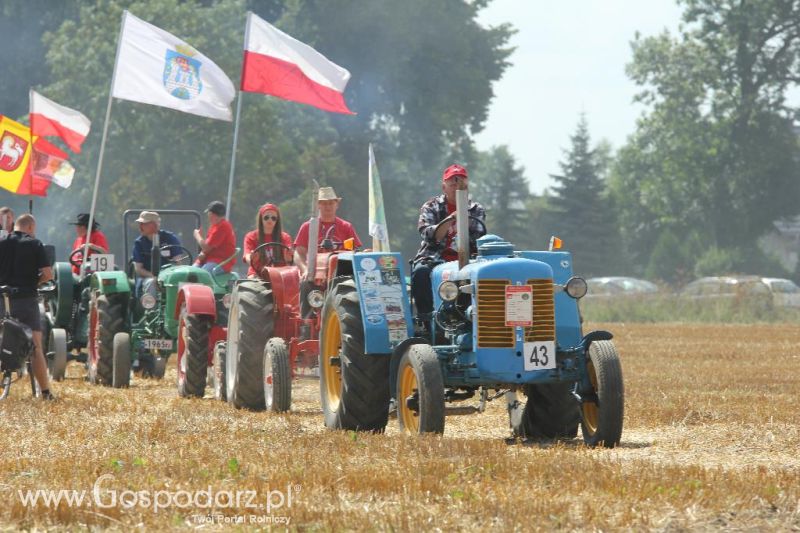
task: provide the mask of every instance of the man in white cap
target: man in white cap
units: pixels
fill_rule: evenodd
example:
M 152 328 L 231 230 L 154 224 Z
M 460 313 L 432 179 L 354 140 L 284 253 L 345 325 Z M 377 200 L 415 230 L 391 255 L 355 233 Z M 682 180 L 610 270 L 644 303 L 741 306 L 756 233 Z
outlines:
M 139 225 L 140 236 L 134 241 L 132 255 L 137 277 L 137 292 L 141 295 L 140 286 L 148 293 L 155 294 L 155 286 L 153 282 L 153 274 L 150 270 L 152 263 L 152 256 L 153 236 L 158 234 L 162 258 L 172 260 L 183 254 L 180 241 L 174 233 L 160 229 L 161 217 L 156 211 L 142 211 L 136 221 Z
M 336 216 L 337 209 L 341 201 L 332 187 L 321 187 L 318 194 L 319 220 L 318 246 L 324 239 L 330 239 L 335 249 L 341 248 L 345 240 L 353 238 L 355 247 L 363 246 L 352 224 Z M 301 277 L 305 277 L 307 270 L 307 256 L 309 244 L 309 221 L 305 221 L 301 226 L 294 241 L 294 262 L 300 269 Z

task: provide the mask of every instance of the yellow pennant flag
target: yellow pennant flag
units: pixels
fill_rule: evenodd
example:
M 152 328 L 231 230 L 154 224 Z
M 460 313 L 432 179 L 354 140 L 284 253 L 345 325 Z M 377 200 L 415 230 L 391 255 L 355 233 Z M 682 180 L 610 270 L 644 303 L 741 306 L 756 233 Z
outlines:
M 16 193 L 23 184 L 30 157 L 32 140 L 29 128 L 0 114 L 0 187 Z M 29 187 L 22 187 L 29 190 Z

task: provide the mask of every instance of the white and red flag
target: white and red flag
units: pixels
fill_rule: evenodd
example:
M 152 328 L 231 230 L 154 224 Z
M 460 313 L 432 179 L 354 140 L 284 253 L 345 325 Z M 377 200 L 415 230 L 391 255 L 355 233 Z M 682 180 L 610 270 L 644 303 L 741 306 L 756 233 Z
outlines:
M 75 153 L 80 153 L 81 145 L 89 133 L 91 122 L 87 117 L 78 111 L 58 104 L 32 90 L 30 90 L 30 122 L 31 134 L 35 136 L 56 136 L 62 139 L 67 146 Z
M 350 72 L 330 61 L 316 50 L 281 31 L 256 15 L 248 13 L 241 85 L 241 91 L 263 93 L 292 101 L 307 104 L 326 111 L 348 114 L 354 114 L 347 106 L 342 95 L 350 78 Z

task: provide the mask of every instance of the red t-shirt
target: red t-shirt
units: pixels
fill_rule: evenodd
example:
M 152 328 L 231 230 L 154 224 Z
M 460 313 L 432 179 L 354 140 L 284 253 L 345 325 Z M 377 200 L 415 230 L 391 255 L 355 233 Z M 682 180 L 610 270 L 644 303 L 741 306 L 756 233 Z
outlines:
M 107 254 L 109 249 L 108 243 L 106 238 L 102 231 L 96 230 L 91 233 L 90 243 L 101 247 L 105 249 Z M 72 251 L 82 247 L 86 244 L 86 236 L 80 236 L 75 239 L 72 246 Z M 74 258 L 77 263 L 81 264 L 83 257 L 82 253 L 80 254 L 76 254 Z M 78 274 L 80 273 L 79 269 L 73 265 L 72 266 L 73 273 Z M 88 254 L 91 255 L 96 252 L 90 248 Z
M 445 237 L 445 247 L 441 254 L 442 259 L 446 261 L 453 261 L 458 259 L 458 252 L 454 248 L 453 243 L 457 230 L 457 226 L 454 224 L 448 231 Z M 447 202 L 446 206 L 448 215 L 454 213 L 457 207 Z
M 322 242 L 326 236 L 333 240 L 335 248 L 340 248 L 341 244 L 336 245 L 345 241 L 346 239 L 353 238 L 356 247 L 363 246 L 352 224 L 338 217 L 337 216 L 333 222 L 327 223 L 320 220 L 319 224 L 319 228 L 318 244 Z M 294 242 L 295 247 L 301 246 L 308 249 L 309 239 L 309 222 L 305 221 L 300 227 Z
M 259 243 L 258 234 L 258 230 L 252 230 L 245 235 L 243 249 L 243 255 L 249 254 L 262 243 L 271 242 L 271 237 L 265 235 L 265 241 Z M 253 263 L 256 263 L 256 267 L 260 268 L 258 256 L 252 257 L 247 274 L 248 276 L 257 274 L 256 268 L 254 268 Z M 291 237 L 287 232 L 281 232 L 281 243 L 290 248 L 292 245 Z M 273 255 L 274 247 L 266 247 L 264 250 L 268 264 L 274 263 Z M 281 248 L 280 253 L 285 251 Z
M 209 251 L 204 253 L 205 259 L 202 264 L 209 262 L 220 263 L 235 253 L 236 249 L 236 237 L 232 226 L 227 219 L 223 219 L 219 222 L 211 226 L 205 239 L 206 245 L 210 248 Z M 235 258 L 222 267 L 225 272 L 230 272 L 236 262 Z

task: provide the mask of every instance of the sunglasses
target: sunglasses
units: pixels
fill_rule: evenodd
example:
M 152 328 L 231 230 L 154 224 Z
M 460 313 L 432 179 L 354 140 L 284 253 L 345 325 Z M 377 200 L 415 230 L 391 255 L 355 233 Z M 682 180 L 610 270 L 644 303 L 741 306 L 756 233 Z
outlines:
M 264 221 L 273 220 L 271 221 L 276 221 L 278 220 L 278 216 L 274 215 L 266 215 L 262 217 Z

